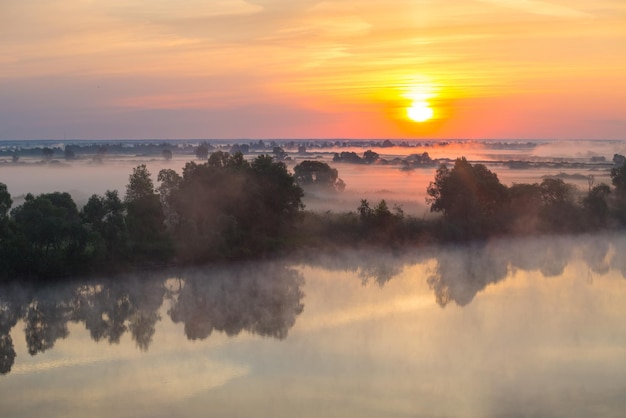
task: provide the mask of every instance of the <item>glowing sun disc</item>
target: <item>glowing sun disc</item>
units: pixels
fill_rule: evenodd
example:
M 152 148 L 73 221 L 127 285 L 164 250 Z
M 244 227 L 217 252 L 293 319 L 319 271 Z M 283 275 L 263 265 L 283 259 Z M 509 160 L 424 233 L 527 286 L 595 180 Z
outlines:
M 432 118 L 434 114 L 433 109 L 429 107 L 428 103 L 424 102 L 413 102 L 412 106 L 407 109 L 407 114 L 410 119 L 416 122 L 424 122 Z

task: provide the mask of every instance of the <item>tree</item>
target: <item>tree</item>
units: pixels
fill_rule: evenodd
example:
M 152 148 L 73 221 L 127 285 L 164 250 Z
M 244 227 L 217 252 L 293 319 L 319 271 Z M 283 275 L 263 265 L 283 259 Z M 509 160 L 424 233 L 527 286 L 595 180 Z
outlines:
M 166 226 L 170 229 L 174 229 L 178 226 L 179 220 L 178 214 L 176 213 L 173 202 L 173 195 L 179 190 L 182 177 L 172 169 L 163 169 L 159 172 L 157 180 L 161 183 L 158 189 L 158 191 L 165 218 Z
M 273 154 L 276 159 L 281 161 L 286 159 L 288 155 L 287 152 L 284 151 L 284 149 L 278 146 L 275 146 L 273 149 Z
M 294 176 L 296 181 L 299 185 L 304 187 L 311 186 L 317 187 L 329 190 L 342 191 L 345 189 L 345 183 L 338 176 L 338 171 L 327 164 L 320 161 L 305 160 L 294 167 Z
M 206 160 L 208 156 L 208 151 L 209 153 L 208 147 L 204 144 L 202 144 L 198 146 L 195 152 L 195 154 L 197 158 L 202 160 Z
M 508 202 L 507 188 L 499 182 L 497 175 L 481 164 L 472 165 L 464 158 L 459 158 L 455 161 L 454 168 L 448 169 L 444 164 L 437 170 L 435 180 L 427 187 L 428 200 L 431 212 L 442 212 L 445 220 L 451 228 L 450 232 L 453 238 L 469 238 L 482 237 L 502 227 L 502 220 L 503 210 Z
M 52 159 L 54 152 L 54 150 L 48 147 L 44 147 L 42 151 L 42 152 L 44 159 L 44 160 L 48 161 Z
M 86 249 L 88 240 L 88 235 L 80 220 L 79 212 L 69 193 L 54 192 L 33 197 L 30 193 L 26 197 L 24 203 L 11 211 L 11 216 L 15 223 L 16 235 L 14 244 L 21 256 L 19 260 L 15 260 L 18 271 L 40 277 L 65 275 L 75 273 L 84 269 L 87 261 Z
M 75 159 L 76 157 L 75 153 L 71 146 L 67 145 L 65 148 L 64 152 L 64 156 L 67 161 L 70 161 Z
M 154 186 L 149 172 L 145 164 L 143 164 L 133 169 L 133 173 L 129 177 L 129 182 L 126 189 L 125 201 L 130 202 L 145 197 L 154 195 Z
M 565 183 L 562 179 L 556 178 L 545 178 L 539 186 L 541 191 L 543 204 L 539 211 L 540 219 L 542 223 L 541 227 L 546 231 L 564 233 L 575 232 L 581 230 L 584 224 L 580 207 L 576 205 L 575 198 L 577 190 L 575 186 Z
M 127 257 L 127 235 L 125 217 L 124 213 L 125 209 L 124 204 L 119 197 L 117 191 L 107 190 L 104 196 L 92 195 L 86 204 L 81 210 L 81 218 L 85 225 L 89 226 L 99 236 L 102 241 L 103 247 L 102 251 L 105 262 L 123 262 Z
M 516 234 L 526 234 L 536 232 L 537 226 L 539 219 L 539 212 L 543 204 L 542 190 L 538 183 L 530 184 L 523 184 L 513 184 L 508 191 L 510 202 L 507 212 L 509 231 Z
M 9 277 L 9 272 L 12 262 L 15 258 L 12 253 L 14 249 L 14 245 L 12 245 L 12 241 L 10 224 L 10 220 L 8 214 L 13 202 L 5 184 L 0 182 L 0 279 Z
M 172 255 L 173 248 L 165 229 L 165 220 L 159 196 L 155 192 L 151 176 L 145 165 L 139 165 L 129 177 L 125 198 L 126 212 L 126 223 L 128 232 L 130 251 L 132 257 L 144 262 L 165 261 Z
M 94 161 L 99 163 L 103 163 L 102 162 L 107 152 L 107 148 L 103 146 L 99 146 L 101 147 L 98 147 L 96 155 L 93 158 Z
M 11 197 L 10 193 L 8 191 L 6 184 L 0 182 L 0 220 L 4 219 L 7 215 L 13 203 Z
M 249 164 L 240 152 L 233 155 L 219 151 L 212 154 L 204 164 L 189 163 L 185 166 L 180 180 L 168 173 L 170 184 L 163 193 L 169 193 L 169 207 L 177 220 L 175 235 L 179 256 L 183 259 L 199 262 L 223 258 L 238 258 L 270 252 L 284 244 L 287 229 L 292 225 L 302 207 L 302 192 L 282 162 L 277 162 L 269 155 L 258 156 Z
M 623 195 L 626 194 L 626 162 L 623 162 L 619 167 L 611 168 L 610 175 L 612 182 L 616 189 L 616 192 Z M 614 156 L 614 162 L 616 159 Z
M 172 158 L 172 151 L 168 149 L 163 149 L 161 153 L 162 157 L 167 161 L 171 160 Z
M 610 187 L 607 185 L 602 183 L 593 187 L 589 192 L 587 196 L 583 199 L 582 204 L 587 216 L 587 220 L 591 226 L 600 227 L 605 226 L 607 221 L 609 210 L 607 200 L 608 196 L 611 192 Z
M 380 158 L 379 154 L 373 151 L 369 150 L 367 150 L 363 155 L 363 162 L 367 164 L 373 164 L 377 162 Z

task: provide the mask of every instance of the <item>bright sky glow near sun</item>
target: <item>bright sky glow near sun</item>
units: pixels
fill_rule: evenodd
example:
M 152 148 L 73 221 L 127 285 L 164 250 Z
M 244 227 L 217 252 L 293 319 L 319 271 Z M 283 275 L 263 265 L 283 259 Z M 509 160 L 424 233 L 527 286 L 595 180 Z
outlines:
M 58 0 L 2 0 L 0 7 L 0 139 L 233 138 L 583 138 L 626 139 L 626 2 L 622 0 L 388 0 L 384 1 L 248 0 Z

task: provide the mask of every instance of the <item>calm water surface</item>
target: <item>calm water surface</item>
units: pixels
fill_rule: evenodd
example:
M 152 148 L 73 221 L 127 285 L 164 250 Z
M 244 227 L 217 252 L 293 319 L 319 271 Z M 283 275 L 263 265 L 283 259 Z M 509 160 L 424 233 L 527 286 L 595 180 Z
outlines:
M 2 416 L 127 417 L 323 417 L 623 417 L 626 403 L 626 236 L 590 236 L 491 242 L 486 245 L 415 250 L 396 254 L 356 252 L 280 262 L 145 273 L 123 278 L 82 281 L 39 289 L 20 286 L 0 286 L 0 410 Z

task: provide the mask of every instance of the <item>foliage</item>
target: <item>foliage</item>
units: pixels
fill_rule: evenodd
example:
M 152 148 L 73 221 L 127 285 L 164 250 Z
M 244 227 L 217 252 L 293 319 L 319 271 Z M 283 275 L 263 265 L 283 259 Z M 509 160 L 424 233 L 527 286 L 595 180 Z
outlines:
M 199 145 L 195 152 L 196 157 L 201 160 L 206 160 L 208 155 L 209 150 L 207 146 L 204 144 L 200 144 L 202 145 Z
M 493 173 L 481 164 L 472 165 L 464 158 L 460 158 L 455 161 L 454 168 L 448 169 L 444 164 L 437 170 L 435 179 L 427 188 L 431 212 L 442 212 L 446 221 L 450 227 L 448 233 L 453 238 L 480 238 L 502 227 L 501 218 L 508 201 L 507 188 L 499 182 L 497 175 Z
M 608 198 L 611 192 L 610 187 L 607 185 L 602 183 L 593 187 L 589 192 L 587 196 L 583 199 L 582 204 L 586 214 L 589 223 L 595 227 L 601 227 L 606 226 L 609 213 Z
M 15 259 L 13 267 L 19 271 L 24 271 L 28 275 L 43 277 L 68 275 L 81 270 L 88 261 L 86 251 L 88 235 L 81 221 L 76 205 L 68 193 L 54 192 L 33 197 L 30 193 L 26 197 L 25 202 L 11 211 L 11 215 L 13 222 L 12 248 L 21 256 Z
M 626 194 L 626 162 L 622 162 L 622 163 L 619 167 L 611 168 L 610 175 L 612 182 L 616 189 L 616 192 L 620 194 Z M 617 159 L 614 157 L 614 161 Z
M 182 177 L 178 178 L 171 173 L 161 172 L 159 178 L 164 180 L 161 188 L 163 200 L 172 218 L 176 219 L 173 232 L 180 259 L 197 262 L 225 258 L 235 258 L 271 252 L 283 246 L 287 230 L 292 226 L 302 206 L 301 199 L 303 193 L 282 162 L 274 162 L 271 156 L 260 155 L 250 163 L 246 161 L 241 153 L 230 154 L 219 151 L 212 154 L 204 164 L 189 163 L 184 167 Z
M 113 191 L 107 190 L 104 196 L 92 195 L 81 211 L 81 220 L 98 236 L 93 241 L 94 251 L 98 257 L 103 259 L 108 263 L 123 263 L 127 258 L 127 235 L 125 213 L 125 205 L 120 199 L 117 191 Z
M 65 147 L 64 152 L 64 156 L 65 160 L 70 161 L 76 159 L 76 155 L 74 151 L 71 146 L 69 146 L 69 145 Z
M 562 179 L 556 178 L 545 178 L 540 185 L 543 204 L 539 210 L 540 222 L 540 230 L 547 232 L 579 232 L 584 229 L 582 212 L 575 202 L 576 192 L 575 186 L 565 183 Z
M 155 192 L 150 173 L 144 164 L 134 168 L 130 176 L 125 198 L 126 212 L 126 226 L 128 234 L 128 244 L 131 255 L 138 261 L 144 262 L 167 261 L 173 254 L 172 242 L 166 232 L 164 215 L 159 195 Z
M 131 202 L 149 196 L 154 195 L 154 185 L 149 171 L 144 163 L 133 169 L 133 173 L 129 177 L 129 182 L 126 189 L 125 202 Z
M 4 219 L 8 213 L 8 212 L 12 205 L 12 201 L 10 193 L 8 191 L 7 187 L 4 183 L 0 183 L 0 219 Z
M 266 154 L 247 161 L 241 153 L 231 154 L 219 151 L 210 155 L 204 163 L 188 162 L 180 174 L 170 169 L 162 170 L 158 176 L 159 187 L 155 190 L 150 173 L 144 164 L 132 170 L 123 200 L 116 191 L 108 191 L 102 196 L 92 195 L 79 213 L 70 195 L 59 192 L 26 196 L 24 203 L 10 210 L 13 202 L 6 186 L 0 182 L 0 280 L 15 277 L 47 278 L 162 264 L 174 259 L 178 263 L 201 262 L 271 256 L 287 249 L 380 245 L 393 248 L 438 240 L 483 240 L 496 234 L 574 233 L 626 224 L 626 194 L 611 192 L 611 187 L 601 184 L 591 188 L 583 197 L 575 187 L 558 178 L 546 178 L 539 184 L 513 184 L 510 188 L 501 184 L 497 176 L 481 164 L 471 164 L 464 158 L 457 159 L 452 169 L 441 165 L 427 190 L 432 212 L 442 212 L 443 217 L 433 220 L 422 220 L 406 215 L 399 206 L 391 208 L 384 199 L 372 205 L 364 199 L 354 211 L 339 214 L 303 212 L 301 185 L 316 185 L 336 190 L 340 181 L 336 170 L 319 161 L 304 161 L 294 167 L 294 175 L 289 173 L 285 164 Z M 619 191 L 621 170 L 616 168 L 612 173 L 613 182 Z M 136 325 L 138 334 L 150 318 L 141 316 Z
M 296 181 L 300 186 L 307 187 L 311 186 L 334 191 L 343 191 L 345 188 L 345 183 L 338 176 L 338 171 L 327 164 L 319 161 L 305 160 L 298 164 L 294 168 L 294 176 Z
M 42 155 L 43 153 L 44 160 L 48 161 L 51 160 L 54 154 L 54 150 L 53 149 L 48 147 L 44 147 L 42 150 Z

